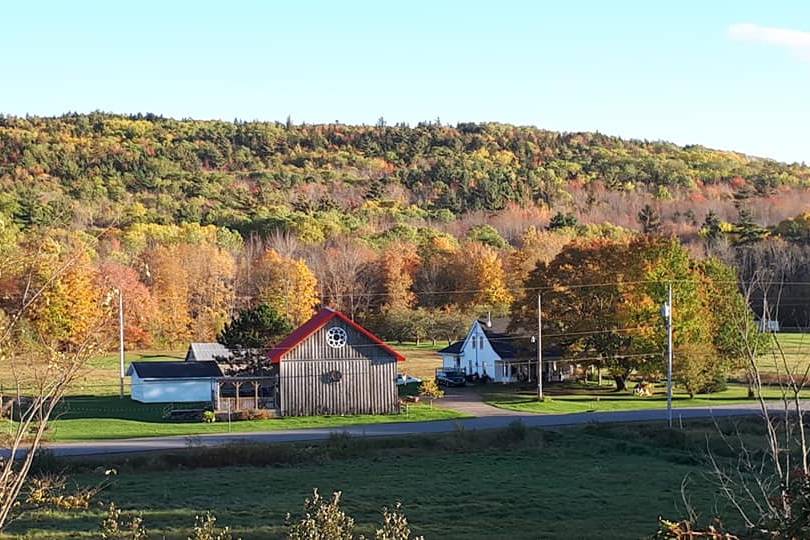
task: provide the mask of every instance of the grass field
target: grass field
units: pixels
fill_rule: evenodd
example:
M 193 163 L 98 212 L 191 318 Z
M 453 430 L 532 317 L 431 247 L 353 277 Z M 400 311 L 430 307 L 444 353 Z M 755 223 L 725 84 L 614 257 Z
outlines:
M 421 403 L 409 405 L 406 411 L 393 415 L 365 415 L 292 417 L 262 420 L 246 420 L 232 423 L 230 427 L 227 422 L 206 423 L 198 422 L 169 422 L 162 419 L 167 406 L 163 404 L 144 404 L 108 396 L 103 397 L 71 397 L 66 399 L 57 419 L 49 424 L 48 440 L 55 441 L 93 440 L 179 435 L 194 435 L 233 432 L 271 431 L 306 428 L 317 428 L 397 422 L 416 422 L 454 419 L 465 417 L 461 413 Z
M 304 499 L 314 487 L 327 494 L 342 489 L 346 511 L 357 520 L 359 530 L 369 536 L 380 519 L 380 507 L 402 501 L 414 532 L 432 539 L 624 539 L 648 537 L 657 527 L 657 516 L 682 516 L 680 485 L 686 475 L 691 475 L 689 495 L 696 508 L 708 513 L 717 505 L 721 513 L 727 510 L 703 475 L 694 449 L 704 449 L 715 428 L 711 423 L 693 423 L 686 432 L 669 431 L 659 425 L 593 426 L 556 431 L 508 430 L 497 432 L 467 432 L 401 439 L 326 441 L 336 448 L 319 452 L 310 444 L 285 451 L 279 447 L 252 450 L 226 449 L 214 457 L 200 453 L 156 467 L 142 461 L 116 466 L 120 473 L 100 497 L 126 510 L 140 510 L 153 538 L 186 539 L 196 515 L 212 510 L 221 525 L 231 525 L 242 539 L 281 538 L 286 511 L 299 516 Z M 103 513 L 100 507 L 82 511 L 35 511 L 13 524 L 10 531 L 38 538 L 93 538 Z M 87 472 L 74 477 L 82 485 L 94 485 L 105 477 Z M 221 466 L 221 460 L 251 463 L 255 457 L 265 466 Z M 287 457 L 274 466 L 267 466 L 270 450 Z M 308 451 L 312 458 L 300 458 Z
M 773 334 L 785 355 L 785 360 L 792 372 L 802 374 L 807 370 L 810 365 L 810 333 L 780 333 Z M 771 352 L 761 355 L 759 362 L 759 366 L 763 373 L 770 374 L 785 373 L 784 362 L 776 347 L 772 347 Z
M 605 385 L 600 387 L 595 384 L 572 383 L 548 385 L 545 390 L 546 400 L 538 403 L 534 389 L 519 390 L 494 386 L 482 387 L 481 391 L 484 401 L 494 406 L 511 410 L 533 413 L 564 414 L 568 413 L 666 408 L 667 404 L 665 391 L 665 387 L 658 386 L 653 396 L 642 398 L 634 396 L 631 391 L 617 392 L 610 386 Z M 742 385 L 729 385 L 728 389 L 717 393 L 702 395 L 691 398 L 676 387 L 673 397 L 673 407 L 721 407 L 725 405 L 753 402 L 747 398 L 747 388 Z M 781 396 L 777 388 L 769 388 L 764 394 L 767 399 L 776 399 Z M 810 399 L 810 389 L 804 395 Z

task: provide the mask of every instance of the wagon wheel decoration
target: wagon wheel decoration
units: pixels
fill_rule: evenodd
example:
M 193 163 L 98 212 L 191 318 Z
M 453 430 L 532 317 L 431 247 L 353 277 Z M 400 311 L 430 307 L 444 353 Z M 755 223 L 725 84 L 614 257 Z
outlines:
M 344 347 L 348 341 L 348 337 L 346 332 L 343 328 L 337 327 L 331 327 L 327 332 L 326 336 L 327 344 L 331 347 L 336 349 Z

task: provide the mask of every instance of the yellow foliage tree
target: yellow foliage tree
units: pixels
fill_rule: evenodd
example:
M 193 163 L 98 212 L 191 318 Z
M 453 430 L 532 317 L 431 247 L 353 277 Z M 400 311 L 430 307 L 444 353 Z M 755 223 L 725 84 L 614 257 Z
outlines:
M 77 242 L 66 245 L 47 239 L 41 247 L 44 262 L 34 270 L 34 280 L 37 287 L 44 287 L 43 292 L 32 305 L 29 317 L 33 328 L 43 339 L 60 348 L 76 345 L 86 339 L 100 321 L 103 314 L 102 299 L 102 292 L 96 285 L 96 274 L 86 247 Z
M 233 256 L 228 252 L 211 243 L 205 243 L 198 245 L 183 245 L 178 248 L 188 276 L 188 305 L 192 322 L 191 327 L 192 338 L 212 340 L 222 329 L 230 317 L 231 309 L 234 303 L 234 286 L 236 266 Z
M 315 308 L 319 304 L 318 285 L 316 277 L 303 260 L 285 257 L 271 248 L 260 259 L 257 272 L 258 299 L 262 302 L 267 304 L 286 316 L 293 325 L 300 325 L 311 317 Z
M 387 310 L 408 309 L 415 305 L 416 297 L 413 291 L 414 276 L 421 263 L 421 259 L 417 251 L 417 246 L 411 242 L 397 241 L 388 245 L 382 253 L 379 261 L 381 280 L 386 295 L 385 306 Z
M 508 287 L 502 262 L 497 251 L 491 247 L 477 242 L 469 242 L 455 255 L 454 266 L 457 275 L 456 279 L 457 285 L 461 291 L 458 296 L 461 300 L 459 304 L 463 307 L 469 308 L 478 306 L 487 308 L 499 314 L 505 314 L 513 300 L 513 296 Z
M 160 246 L 148 251 L 144 257 L 147 276 L 152 284 L 152 295 L 156 299 L 158 308 L 158 323 L 156 333 L 162 341 L 171 346 L 175 346 L 190 340 L 192 323 L 189 308 L 189 275 L 183 262 L 179 255 L 177 246 Z

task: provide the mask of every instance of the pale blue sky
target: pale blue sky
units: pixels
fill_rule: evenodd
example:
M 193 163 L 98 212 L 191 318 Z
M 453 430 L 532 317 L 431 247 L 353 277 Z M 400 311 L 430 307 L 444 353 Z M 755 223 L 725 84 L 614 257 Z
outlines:
M 444 121 L 499 121 L 567 131 L 594 130 L 622 136 L 701 144 L 787 160 L 810 160 L 810 4 L 807 0 L 599 1 L 343 1 L 97 1 L 45 1 L 5 2 L 0 12 L 0 113 L 52 115 L 73 111 L 151 112 L 176 117 L 283 120 L 289 115 L 297 122 L 375 123 L 381 115 L 390 123 L 440 119 Z

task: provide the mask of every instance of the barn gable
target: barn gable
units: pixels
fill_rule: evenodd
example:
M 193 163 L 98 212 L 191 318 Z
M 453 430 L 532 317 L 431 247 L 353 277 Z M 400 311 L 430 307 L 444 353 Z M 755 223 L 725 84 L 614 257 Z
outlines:
M 283 360 L 310 360 L 374 358 L 378 360 L 389 359 L 395 361 L 404 361 L 405 357 L 373 334 L 341 313 L 329 308 L 325 308 L 290 334 L 287 338 L 271 349 L 268 355 L 272 363 L 277 364 Z M 342 346 L 336 347 L 335 335 L 341 333 L 330 329 L 339 327 L 345 334 L 345 342 Z M 330 331 L 332 336 L 332 345 L 330 345 Z
M 270 351 L 270 360 L 279 366 L 280 412 L 285 416 L 336 414 L 382 414 L 395 412 L 398 408 L 398 397 L 396 388 L 397 362 L 404 360 L 403 356 L 367 330 L 340 313 L 325 308 Z

